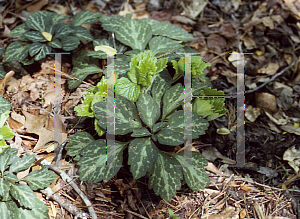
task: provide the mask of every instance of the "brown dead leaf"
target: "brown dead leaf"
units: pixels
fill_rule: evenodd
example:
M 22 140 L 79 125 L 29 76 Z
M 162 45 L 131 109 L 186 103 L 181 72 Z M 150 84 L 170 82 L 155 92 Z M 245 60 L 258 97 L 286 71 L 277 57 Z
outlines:
M 256 99 L 257 107 L 273 113 L 277 112 L 278 108 L 277 110 L 276 97 L 274 95 L 267 93 L 256 93 L 255 95 Z
M 48 4 L 48 0 L 40 0 L 38 1 L 34 4 L 26 8 L 28 9 L 26 9 L 29 13 L 33 13 L 32 12 L 41 10 L 42 8 L 43 7 Z
M 273 75 L 276 74 L 276 73 L 280 66 L 278 65 L 280 64 L 274 63 L 268 63 L 268 66 L 266 67 L 264 67 L 260 69 L 259 68 L 257 72 L 263 74 Z
M 211 34 L 207 39 L 207 44 L 208 48 L 220 54 L 221 52 L 222 54 L 222 49 L 225 48 L 226 48 L 226 42 L 225 38 L 221 36 L 218 34 Z
M 51 127 L 51 129 L 46 129 L 47 125 L 49 122 L 53 123 L 53 118 L 50 117 L 46 115 L 34 115 L 29 113 L 25 111 L 21 112 L 25 115 L 26 119 L 25 125 L 24 125 L 28 133 L 34 133 L 38 135 L 39 135 L 39 139 L 33 150 L 34 151 L 36 151 L 40 149 L 47 143 L 51 141 L 54 141 L 54 127 Z M 67 135 L 66 133 L 62 133 L 62 141 L 66 140 Z

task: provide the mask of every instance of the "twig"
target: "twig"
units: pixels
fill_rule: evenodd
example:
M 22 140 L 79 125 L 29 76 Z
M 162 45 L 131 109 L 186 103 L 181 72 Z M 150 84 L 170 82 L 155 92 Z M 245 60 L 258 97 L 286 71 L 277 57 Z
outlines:
M 41 161 L 41 164 L 48 167 L 50 169 L 54 171 L 61 176 L 61 178 L 69 184 L 78 194 L 84 202 L 88 207 L 89 212 L 91 215 L 93 219 L 97 219 L 97 216 L 91 202 L 90 201 L 85 194 L 81 191 L 77 185 L 70 176 L 69 176 L 64 172 L 57 167 L 58 166 L 53 165 L 48 161 L 44 159 L 44 160 Z M 37 155 L 36 154 L 35 159 L 38 160 L 42 159 Z M 51 196 L 54 198 L 56 197 L 57 199 L 57 196 Z M 73 213 L 68 210 L 68 208 L 65 209 L 67 210 L 71 213 Z M 61 206 L 65 208 L 65 206 L 63 205 Z M 48 191 L 47 189 L 46 193 Z

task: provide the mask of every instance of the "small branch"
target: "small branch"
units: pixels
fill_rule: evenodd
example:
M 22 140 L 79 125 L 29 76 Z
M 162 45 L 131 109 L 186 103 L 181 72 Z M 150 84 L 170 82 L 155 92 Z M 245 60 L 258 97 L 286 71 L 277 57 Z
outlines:
M 58 194 L 54 193 L 51 189 L 52 188 L 47 187 L 46 189 L 42 190 L 41 191 L 42 194 L 46 195 L 46 199 L 51 199 L 55 201 L 61 206 L 67 210 L 69 212 L 75 216 L 75 218 L 82 218 L 84 219 L 89 218 L 88 214 L 84 212 L 83 211 L 72 204 L 64 198 Z
M 81 191 L 77 185 L 70 176 L 69 176 L 64 172 L 57 167 L 58 166 L 53 165 L 48 161 L 44 159 L 44 160 L 41 161 L 41 164 L 48 167 L 48 168 L 52 170 L 61 176 L 61 178 L 71 186 L 78 194 L 84 202 L 88 208 L 89 212 L 91 215 L 93 219 L 97 219 L 97 216 L 93 207 L 92 208 L 92 204 L 85 194 Z M 43 159 L 36 155 L 36 160 L 38 160 Z M 53 195 L 52 195 L 52 197 L 57 197 Z M 49 192 L 47 191 L 43 190 L 46 192 Z M 67 207 L 66 210 L 68 210 Z M 70 213 L 72 213 L 71 211 Z

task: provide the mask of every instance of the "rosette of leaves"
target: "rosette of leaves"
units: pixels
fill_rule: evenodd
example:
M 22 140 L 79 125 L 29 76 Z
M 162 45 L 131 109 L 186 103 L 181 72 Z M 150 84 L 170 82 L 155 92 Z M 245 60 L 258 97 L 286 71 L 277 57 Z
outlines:
M 104 129 L 106 129 L 107 116 L 115 118 L 115 135 L 126 135 L 130 134 L 131 140 L 127 142 L 115 141 L 114 145 L 106 145 L 106 140 L 94 140 L 92 136 L 86 132 L 79 132 L 70 137 L 70 141 L 66 147 L 68 153 L 78 157 L 79 173 L 81 179 L 90 182 L 108 181 L 118 172 L 123 162 L 123 150 L 128 147 L 128 162 L 131 171 L 135 179 L 148 175 L 149 177 L 149 188 L 154 190 L 156 194 L 167 200 L 171 199 L 181 187 L 181 180 L 185 180 L 190 188 L 194 190 L 203 189 L 210 181 L 206 173 L 204 168 L 207 164 L 206 160 L 199 152 L 192 152 L 192 158 L 184 157 L 184 153 L 173 153 L 162 150 L 167 146 L 177 146 L 184 143 L 184 133 L 185 123 L 183 110 L 178 110 L 184 102 L 184 89 L 182 85 L 178 84 L 171 86 L 171 76 L 165 71 L 157 75 L 151 88 L 150 92 L 141 93 L 135 103 L 120 95 L 115 95 L 115 112 L 111 112 L 107 110 L 106 101 L 96 102 L 93 106 L 93 110 L 98 121 L 98 125 Z M 209 122 L 192 112 L 191 131 L 193 140 L 204 134 Z M 191 166 L 184 165 L 187 158 Z M 114 150 L 108 150 L 107 147 L 112 147 Z
M 79 46 L 81 40 L 86 41 L 92 41 L 93 38 L 88 30 L 80 25 L 84 23 L 94 23 L 100 15 L 99 13 L 93 13 L 87 9 L 75 15 L 71 25 L 62 22 L 70 16 L 68 16 L 46 11 L 36 11 L 28 15 L 28 17 L 25 23 L 18 26 L 9 33 L 13 37 L 17 37 L 20 39 L 12 43 L 6 48 L 5 57 L 5 62 L 18 61 L 24 64 L 31 64 L 35 61 L 45 58 L 48 53 L 52 52 L 53 49 L 59 49 L 65 51 L 71 51 L 75 49 Z
M 213 120 L 223 115 L 227 112 L 227 109 L 222 109 L 225 104 L 225 98 L 221 98 L 225 96 L 223 91 L 217 91 L 216 89 L 212 89 L 209 87 L 201 91 L 200 96 L 204 97 L 207 96 L 211 96 L 208 98 L 197 98 L 193 101 L 193 105 L 192 111 L 205 118 L 209 121 Z
M 35 155 L 26 155 L 21 158 L 17 156 L 18 150 L 7 147 L 0 155 L 0 218 L 12 218 L 17 219 L 30 218 L 49 219 L 48 208 L 43 202 L 36 198 L 36 195 L 33 190 L 43 189 L 56 180 L 57 176 L 46 168 L 39 170 L 35 170 L 31 172 L 23 178 L 19 179 L 16 174 L 27 169 L 32 165 L 35 160 Z M 21 183 L 19 182 L 26 182 L 27 184 Z

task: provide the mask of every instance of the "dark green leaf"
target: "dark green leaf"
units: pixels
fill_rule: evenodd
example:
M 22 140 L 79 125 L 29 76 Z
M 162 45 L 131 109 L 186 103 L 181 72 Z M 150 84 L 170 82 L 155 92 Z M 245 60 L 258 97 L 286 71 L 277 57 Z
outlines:
M 157 36 L 159 37 L 153 37 L 149 42 L 149 49 L 153 51 L 154 55 L 159 55 L 167 53 L 175 52 L 179 52 L 177 50 L 183 47 L 180 43 L 180 41 L 173 40 L 169 38 L 161 36 Z
M 158 149 L 152 141 L 151 138 L 137 138 L 130 142 L 128 151 L 129 155 L 128 160 L 128 164 L 131 165 L 130 170 L 133 175 L 134 179 L 137 179 L 143 176 L 152 169 L 153 165 L 157 158 L 159 153 Z
M 16 41 L 12 43 L 6 48 L 5 57 L 5 62 L 19 61 L 20 62 L 24 60 L 28 55 L 29 48 L 30 44 L 22 45 L 23 44 L 19 41 Z
M 2 201 L 7 201 L 9 196 L 10 187 L 10 183 L 6 180 L 2 179 L 0 179 L 0 201 L 1 199 L 0 203 Z
M 107 120 L 107 116 L 114 117 L 115 117 L 115 134 L 126 134 L 131 132 L 135 129 L 142 128 L 142 124 L 140 120 L 134 103 L 124 97 L 117 95 L 115 97 L 115 113 L 107 110 L 107 102 L 105 101 L 98 102 L 94 104 L 93 109 L 95 113 L 95 117 L 99 120 L 98 125 L 103 128 L 106 129 Z
M 79 40 L 88 41 L 92 41 L 93 39 L 92 35 L 91 35 L 89 30 L 83 27 L 79 26 L 75 27 L 72 29 L 74 30 L 73 35 L 76 35 L 74 36 L 78 37 Z
M 69 138 L 69 144 L 68 142 L 65 148 L 67 150 L 67 154 L 71 156 L 76 156 L 80 157 L 80 153 L 82 149 L 84 149 L 86 145 L 95 140 L 94 139 L 89 133 L 85 132 L 77 132 Z
M 63 37 L 62 40 L 63 50 L 68 51 L 70 51 L 76 49 L 80 43 L 80 41 L 77 37 L 73 36 L 66 36 L 68 37 Z
M 35 155 L 33 154 L 31 155 L 26 155 L 21 158 L 18 157 L 14 158 L 14 161 L 11 165 L 9 169 L 9 172 L 14 173 L 18 173 L 20 171 L 25 170 L 31 166 L 35 159 Z
M 162 97 L 167 89 L 170 88 L 172 81 L 172 79 L 167 69 L 165 69 L 157 75 L 154 80 L 153 85 L 152 83 L 151 93 L 153 97 L 156 101 L 157 102 L 159 107 L 161 106 L 161 101 Z
M 131 137 L 146 137 L 151 135 L 151 134 L 148 130 L 148 129 L 144 127 L 142 128 L 133 130 L 133 134 L 132 132 Z
M 139 111 L 139 115 L 143 122 L 152 130 L 152 128 L 153 126 L 160 117 L 160 108 L 156 101 L 148 94 L 141 93 L 136 103 L 138 111 Z
M 72 26 L 80 26 L 82 24 L 89 24 L 97 22 L 97 21 L 101 14 L 99 13 L 93 13 L 93 12 L 89 10 L 84 10 L 86 11 L 81 11 L 81 12 L 76 14 L 73 18 L 72 22 Z
M 44 167 L 42 170 L 35 170 L 29 173 L 26 177 L 22 178 L 22 182 L 23 181 L 27 182 L 32 190 L 43 189 L 47 187 L 57 179 L 57 176 L 51 171 Z
M 45 42 L 47 41 L 43 35 L 42 36 L 41 32 L 35 31 L 29 31 L 31 32 L 26 32 L 24 35 L 27 39 L 33 42 Z
M 50 53 L 52 49 L 50 49 L 52 48 L 46 45 L 43 45 L 40 51 L 37 55 L 36 54 L 34 59 L 37 61 L 41 59 L 46 57 L 46 55 Z
M 33 204 L 37 199 L 36 200 L 36 195 L 31 189 L 29 186 L 22 184 L 16 184 L 11 186 L 10 191 L 11 196 L 16 200 L 17 200 L 20 205 L 26 208 L 33 209 Z
M 114 149 L 116 150 L 111 153 L 107 154 L 107 148 L 106 141 L 102 139 L 91 142 L 88 144 L 82 152 L 80 162 L 77 164 L 81 167 L 79 169 L 80 179 L 89 182 L 98 182 L 102 180 L 106 182 L 114 176 L 118 172 L 121 167 L 123 160 L 123 151 L 128 143 L 124 143 L 116 141 Z M 107 163 L 107 159 L 112 160 L 113 163 L 109 164 Z
M 29 49 L 29 54 L 30 56 L 34 56 L 36 54 L 41 50 L 44 45 L 45 44 L 38 43 L 40 42 L 34 42 L 36 43 L 32 43 Z
M 6 111 L 10 111 L 11 107 L 11 106 L 10 102 L 3 98 L 3 95 L 0 95 L 0 116 Z
M 155 162 L 151 172 L 150 175 L 149 182 L 148 187 L 149 185 L 149 189 L 153 189 L 156 195 L 160 195 L 161 197 L 162 198 L 168 201 L 171 200 L 172 197 L 176 195 L 176 190 L 179 190 L 181 187 L 181 179 L 183 178 L 181 168 L 178 168 L 179 163 L 174 159 L 168 156 L 163 153 L 158 153 L 158 157 L 156 162 Z
M 46 28 L 47 25 L 50 25 L 50 17 L 47 17 L 47 14 L 43 11 L 34 11 L 33 13 L 29 14 L 26 22 L 26 26 L 34 30 L 36 30 L 40 32 L 44 32 Z
M 157 132 L 163 128 L 167 125 L 167 122 L 161 122 L 154 124 L 153 129 L 153 133 Z
M 183 86 L 179 83 L 176 84 L 167 90 L 163 97 L 163 109 L 162 120 L 163 120 L 174 110 L 178 107 L 184 104 L 184 99 L 185 95 Z
M 53 39 L 53 40 L 47 43 L 47 45 L 53 48 L 62 48 L 62 43 L 57 39 Z
M 53 38 L 55 39 L 60 38 L 58 39 L 63 39 L 64 37 L 69 35 L 69 34 L 73 33 L 74 30 L 67 24 L 61 23 L 57 24 L 56 24 L 54 28 L 55 30 L 55 34 Z
M 13 29 L 10 33 L 10 36 L 14 38 L 20 37 L 30 29 L 30 28 L 27 27 L 25 23 L 20 25 L 19 25 Z

